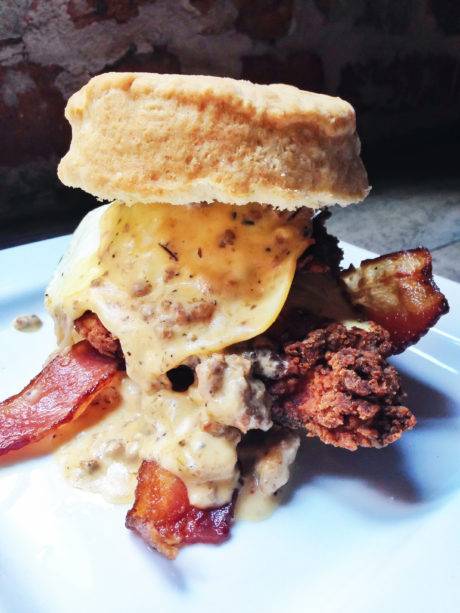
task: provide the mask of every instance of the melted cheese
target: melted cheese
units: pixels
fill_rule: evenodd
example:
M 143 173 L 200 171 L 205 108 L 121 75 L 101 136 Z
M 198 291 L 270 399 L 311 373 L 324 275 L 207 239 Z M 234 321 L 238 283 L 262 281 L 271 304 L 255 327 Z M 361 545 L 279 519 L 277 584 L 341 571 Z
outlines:
M 152 389 L 160 375 L 184 361 L 188 356 L 208 354 L 261 334 L 273 323 L 285 303 L 293 278 L 298 257 L 311 242 L 305 231 L 306 213 L 290 218 L 262 205 L 235 206 L 220 204 L 212 205 L 174 206 L 166 204 L 140 204 L 131 206 L 115 203 L 91 213 L 82 223 L 67 255 L 63 260 L 48 289 L 46 303 L 55 320 L 59 340 L 64 344 L 72 342 L 73 321 L 86 310 L 94 311 L 103 323 L 121 342 L 129 376 L 146 390 Z
M 138 468 L 144 459 L 154 459 L 164 467 L 180 477 L 186 484 L 191 504 L 202 508 L 219 506 L 229 501 L 237 485 L 238 477 L 236 449 L 239 437 L 212 436 L 203 429 L 209 418 L 202 400 L 193 389 L 188 393 L 179 393 L 163 390 L 151 395 L 143 394 L 135 383 L 125 377 L 120 386 L 120 402 L 100 420 L 86 427 L 78 434 L 60 447 L 56 455 L 66 477 L 77 487 L 99 493 L 108 501 L 120 503 L 129 503 L 133 501 Z
M 191 504 L 202 508 L 220 506 L 230 500 L 239 480 L 236 449 L 242 431 L 252 428 L 270 429 L 271 422 L 263 383 L 251 381 L 250 362 L 240 356 L 221 357 L 208 355 L 261 334 L 273 323 L 285 302 L 291 286 L 298 257 L 312 242 L 308 235 L 309 217 L 307 211 L 290 218 L 260 204 L 241 207 L 221 204 L 183 207 L 160 204 L 127 206 L 115 203 L 94 210 L 83 220 L 47 291 L 46 306 L 54 318 L 61 347 L 75 342 L 74 321 L 87 310 L 95 312 L 107 329 L 120 340 L 129 376 L 122 381 L 120 406 L 108 411 L 101 420 L 90 421 L 74 439 L 64 443 L 58 453 L 66 475 L 76 486 L 94 491 L 115 502 L 132 502 L 138 469 L 143 459 L 153 459 L 185 481 Z M 191 356 L 201 356 L 201 368 L 197 368 L 197 380 L 186 393 L 176 393 L 165 387 L 163 374 Z
M 256 521 L 260 521 L 269 517 L 276 509 L 280 502 L 280 497 L 273 494 L 267 494 L 245 483 L 241 489 L 239 490 L 235 509 L 235 518 L 239 520 Z

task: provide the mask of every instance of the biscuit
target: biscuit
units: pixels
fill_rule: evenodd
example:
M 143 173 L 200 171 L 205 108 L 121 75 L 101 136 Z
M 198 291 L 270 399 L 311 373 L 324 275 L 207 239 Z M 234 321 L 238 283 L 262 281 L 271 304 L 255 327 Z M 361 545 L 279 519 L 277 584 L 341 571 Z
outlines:
M 308 92 L 284 84 L 258 85 L 249 82 L 219 77 L 141 73 L 107 73 L 95 77 L 71 97 L 66 108 L 66 116 L 72 127 L 72 142 L 68 152 L 59 164 L 58 176 L 65 185 L 81 188 L 102 200 L 119 200 L 128 204 L 138 202 L 165 202 L 176 204 L 199 202 L 219 202 L 239 204 L 259 202 L 290 210 L 303 206 L 314 208 L 337 203 L 345 205 L 362 200 L 369 191 L 366 173 L 360 157 L 360 143 L 356 132 L 354 111 L 351 105 L 339 98 Z

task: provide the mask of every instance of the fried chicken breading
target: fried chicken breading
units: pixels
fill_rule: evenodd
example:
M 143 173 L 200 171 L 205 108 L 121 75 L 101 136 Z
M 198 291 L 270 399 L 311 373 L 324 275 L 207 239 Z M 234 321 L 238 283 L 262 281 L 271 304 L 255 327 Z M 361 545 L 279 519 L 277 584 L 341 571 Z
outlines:
M 352 305 L 339 279 L 341 262 L 343 253 L 338 244 L 338 239 L 328 233 L 325 227 L 325 222 L 330 216 L 330 212 L 325 210 L 314 217 L 312 225 L 312 236 L 314 243 L 308 247 L 298 261 L 295 276 L 286 302 L 278 317 L 269 330 L 265 332 L 264 337 L 270 340 L 277 349 L 281 350 L 285 343 L 303 339 L 312 330 L 323 326 L 332 321 L 359 318 L 359 312 Z
M 341 324 L 332 324 L 309 333 L 305 340 L 288 345 L 285 350 L 288 366 L 285 375 L 269 387 L 275 398 L 273 416 L 277 422 L 289 427 L 301 427 L 306 429 L 308 436 L 317 436 L 325 443 L 355 451 L 359 447 L 383 447 L 397 440 L 404 431 L 415 427 L 415 418 L 408 408 L 403 406 L 404 396 L 397 371 L 387 363 L 386 358 L 393 350 L 387 331 L 375 324 L 370 331 L 357 328 L 348 329 Z
M 326 226 L 326 222 L 330 217 L 332 213 L 328 210 L 323 210 L 315 215 L 312 221 L 312 237 L 314 241 L 313 245 L 309 246 L 301 257 L 298 262 L 298 268 L 306 270 L 313 273 L 323 273 L 328 272 L 336 277 L 340 274 L 340 266 L 343 256 L 343 251 L 339 246 L 339 242 L 337 238 L 327 232 Z
M 77 332 L 84 338 L 101 354 L 112 357 L 121 357 L 121 349 L 119 340 L 110 333 L 101 322 L 97 315 L 90 311 L 86 311 L 82 316 L 75 320 L 74 325 Z

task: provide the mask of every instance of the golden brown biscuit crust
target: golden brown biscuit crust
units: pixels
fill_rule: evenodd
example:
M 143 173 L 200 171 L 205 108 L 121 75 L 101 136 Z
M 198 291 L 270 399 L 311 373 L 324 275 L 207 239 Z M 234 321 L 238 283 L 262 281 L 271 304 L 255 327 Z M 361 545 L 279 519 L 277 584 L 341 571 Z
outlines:
M 72 127 L 72 142 L 69 151 L 61 161 L 57 174 L 65 185 L 82 188 L 99 198 L 127 202 L 169 202 L 175 204 L 205 201 L 216 201 L 239 204 L 254 202 L 268 203 L 284 209 L 294 209 L 300 206 L 318 207 L 335 203 L 344 205 L 362 200 L 368 193 L 367 176 L 359 156 L 360 144 L 355 129 L 355 115 L 352 106 L 341 99 L 303 91 L 287 85 L 259 85 L 227 78 L 141 73 L 107 73 L 96 77 L 70 98 L 65 114 Z

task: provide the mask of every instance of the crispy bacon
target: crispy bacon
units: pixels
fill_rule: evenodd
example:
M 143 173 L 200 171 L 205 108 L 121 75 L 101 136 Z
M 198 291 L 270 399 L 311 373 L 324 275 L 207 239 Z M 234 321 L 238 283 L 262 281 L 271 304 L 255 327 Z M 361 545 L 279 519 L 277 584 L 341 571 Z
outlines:
M 406 347 L 416 342 L 435 324 L 439 317 L 447 312 L 449 307 L 446 299 L 434 282 L 432 275 L 432 256 L 426 248 L 418 248 L 413 250 L 396 252 L 372 259 L 364 260 L 357 269 L 352 266 L 341 274 L 348 296 L 353 304 L 361 307 L 366 317 L 382 326 L 389 331 L 396 353 L 403 351 Z
M 138 533 L 146 543 L 170 559 L 176 558 L 180 546 L 195 543 L 219 544 L 228 538 L 233 515 L 233 501 L 216 509 L 198 509 L 190 504 L 186 487 L 182 480 L 153 461 L 144 461 L 139 470 L 134 506 L 128 513 L 126 519 L 126 527 Z
M 100 390 L 112 383 L 118 372 L 118 363 L 115 359 L 100 355 L 87 341 L 81 341 L 75 345 L 66 353 L 58 355 L 44 367 L 42 371 L 19 393 L 0 403 L 0 455 L 12 450 L 21 448 L 44 437 L 59 426 L 72 420 L 86 408 Z

